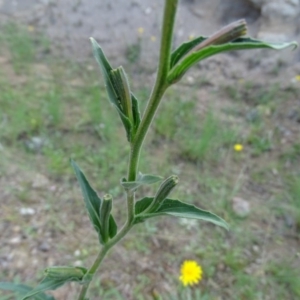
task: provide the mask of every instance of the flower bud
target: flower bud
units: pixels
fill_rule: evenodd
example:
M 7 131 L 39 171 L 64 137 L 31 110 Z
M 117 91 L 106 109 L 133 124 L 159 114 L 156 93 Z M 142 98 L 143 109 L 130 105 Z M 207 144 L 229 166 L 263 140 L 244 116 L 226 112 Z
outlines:
M 57 266 L 53 266 L 55 267 L 50 267 L 45 270 L 45 273 L 46 277 L 56 279 L 66 280 L 71 278 L 81 280 L 85 274 L 83 270 L 81 268 L 77 267 L 71 267 Z
M 238 38 L 247 34 L 247 25 L 245 20 L 241 18 L 241 20 L 236 21 L 222 28 L 218 31 L 193 48 L 189 53 L 201 50 L 202 49 L 211 45 L 218 45 L 227 43 L 237 39 Z
M 133 122 L 131 93 L 127 77 L 125 72 L 122 66 L 118 67 L 118 68 L 111 70 L 110 75 L 111 82 L 114 88 L 114 90 L 118 99 L 119 108 L 124 115 L 132 122 Z
M 112 197 L 110 194 L 106 194 L 103 198 L 100 209 L 100 219 L 102 234 L 104 243 L 108 241 L 109 237 L 109 221 L 110 215 L 112 208 Z
M 179 181 L 177 176 L 173 175 L 169 177 L 163 182 L 162 183 L 157 192 L 152 202 L 148 208 L 146 209 L 145 213 L 149 213 L 154 212 L 162 205 L 164 201 L 170 193 L 174 187 L 178 184 Z

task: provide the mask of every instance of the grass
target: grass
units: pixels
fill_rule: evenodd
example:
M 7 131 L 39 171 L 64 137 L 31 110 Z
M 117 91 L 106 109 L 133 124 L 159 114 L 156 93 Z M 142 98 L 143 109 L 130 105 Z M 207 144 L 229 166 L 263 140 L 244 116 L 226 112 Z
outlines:
M 181 261 L 195 258 L 204 268 L 204 277 L 200 285 L 190 289 L 192 299 L 210 300 L 219 299 L 299 299 L 299 260 L 296 256 L 299 238 L 299 156 L 299 140 L 297 136 L 287 144 L 282 144 L 282 136 L 276 130 L 277 123 L 282 120 L 293 129 L 294 123 L 282 119 L 289 102 L 296 103 L 295 93 L 283 93 L 278 84 L 261 86 L 251 82 L 220 90 L 219 94 L 211 94 L 210 105 L 203 111 L 199 109 L 196 90 L 192 90 L 182 96 L 175 87 L 168 92 L 156 118 L 153 130 L 149 134 L 141 160 L 141 172 L 179 176 L 180 183 L 172 196 L 215 212 L 227 220 L 233 228 L 228 232 L 205 223 L 196 223 L 169 218 L 152 220 L 136 228 L 108 257 L 91 289 L 91 298 L 116 299 L 186 299 L 189 292 L 180 287 L 178 280 Z M 0 55 L 5 58 L 0 74 L 0 187 L 2 206 L 0 217 L 1 238 L 0 257 L 7 257 L 7 253 L 13 253 L 13 257 L 0 275 L 0 280 L 18 280 L 33 284 L 42 278 L 41 270 L 52 264 L 81 264 L 88 267 L 97 252 L 96 236 L 86 215 L 77 183 L 69 164 L 69 157 L 76 160 L 100 195 L 111 193 L 114 199 L 114 213 L 120 226 L 125 213 L 123 191 L 118 182 L 126 171 L 128 147 L 123 129 L 117 115 L 109 104 L 103 87 L 99 87 L 99 72 L 95 70 L 45 54 L 48 44 L 44 38 L 31 35 L 26 29 L 10 24 L 2 29 Z M 232 199 L 235 195 L 251 202 L 251 212 L 246 218 L 239 218 L 232 209 Z M 70 285 L 63 294 L 58 294 L 57 299 L 66 299 L 76 292 L 76 286 Z M 19 211 L 21 207 L 33 207 L 37 213 L 32 216 L 20 216 Z M 148 89 L 142 86 L 135 93 L 144 105 Z M 50 245 L 50 252 L 39 251 L 38 244 L 46 240 Z M 229 94 L 228 106 L 219 109 L 219 98 Z M 16 249 L 9 242 L 16 236 L 24 237 Z M 142 192 L 152 195 L 157 185 L 142 190 L 137 196 L 143 196 Z M 239 153 L 233 151 L 234 143 L 242 143 L 245 149 Z M 21 253 L 34 253 L 25 263 Z M 292 218 L 293 227 L 285 224 L 286 215 Z M 45 178 L 44 182 L 36 179 L 37 173 Z M 74 256 L 74 250 L 80 250 L 81 256 Z

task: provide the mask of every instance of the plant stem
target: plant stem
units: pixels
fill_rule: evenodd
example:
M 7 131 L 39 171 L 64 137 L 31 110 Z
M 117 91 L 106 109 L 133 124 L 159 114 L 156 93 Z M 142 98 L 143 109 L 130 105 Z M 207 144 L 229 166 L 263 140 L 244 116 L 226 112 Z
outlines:
M 131 150 L 129 166 L 128 181 L 134 181 L 136 178 L 136 176 L 141 148 L 146 135 L 154 117 L 163 95 L 168 86 L 167 77 L 170 65 L 171 48 L 172 44 L 173 31 L 176 13 L 178 2 L 178 0 L 166 0 L 165 4 L 163 20 L 163 25 L 161 37 L 161 43 L 160 54 L 157 77 L 152 91 L 143 117 L 133 142 Z
M 168 86 L 166 79 L 169 71 L 171 50 L 174 24 L 178 2 L 178 0 L 165 0 L 164 14 L 163 19 L 163 25 L 161 37 L 161 43 L 160 54 L 157 77 L 146 108 L 140 125 L 134 140 L 131 145 L 130 155 L 128 169 L 128 181 L 135 181 L 138 167 L 140 153 L 143 142 L 154 117 L 163 95 Z M 135 197 L 134 192 L 127 192 L 127 208 L 128 212 L 127 217 L 127 221 L 123 228 L 119 232 L 116 236 L 103 246 L 91 268 L 87 273 L 88 274 L 94 275 L 108 251 L 127 234 L 134 224 L 134 203 Z M 90 282 L 86 282 L 82 287 L 78 300 L 84 300 L 89 286 Z
M 129 222 L 127 221 L 123 228 L 121 229 L 117 235 L 106 244 L 103 246 L 98 255 L 92 266 L 88 271 L 87 274 L 89 274 L 93 276 L 95 274 L 104 258 L 110 249 L 117 243 L 129 232 L 133 225 L 133 221 Z M 84 300 L 86 294 L 89 287 L 90 282 L 86 282 L 82 287 L 78 300 Z

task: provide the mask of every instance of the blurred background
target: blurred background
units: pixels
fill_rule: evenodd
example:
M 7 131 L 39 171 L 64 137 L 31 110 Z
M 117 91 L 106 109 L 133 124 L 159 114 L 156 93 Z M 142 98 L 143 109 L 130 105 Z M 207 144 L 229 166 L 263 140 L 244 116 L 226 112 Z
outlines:
M 142 151 L 140 172 L 164 175 L 178 174 L 180 182 L 172 196 L 216 213 L 230 224 L 231 230 L 227 232 L 210 224 L 183 219 L 162 218 L 148 221 L 135 228 L 107 257 L 91 287 L 91 299 L 187 299 L 187 291 L 181 287 L 178 279 L 181 263 L 186 259 L 194 259 L 204 268 L 203 280 L 190 290 L 193 299 L 221 300 L 300 299 L 300 51 L 290 48 L 283 51 L 257 50 L 224 53 L 201 62 L 186 75 L 179 84 L 168 90 Z M 111 193 L 114 198 L 114 215 L 120 227 L 125 218 L 125 197 L 118 180 L 126 175 L 128 146 L 123 128 L 116 113 L 109 104 L 101 75 L 92 55 L 89 37 L 94 37 L 102 47 L 113 67 L 123 65 L 143 111 L 155 77 L 159 47 L 161 20 L 164 1 L 135 0 L 125 1 L 92 0 L 88 1 L 52 0 L 0 0 L 0 281 L 22 282 L 34 286 L 43 276 L 43 269 L 55 265 L 73 265 L 89 267 L 98 251 L 97 238 L 87 216 L 77 182 L 69 164 L 69 158 L 75 159 L 100 195 Z M 237 19 L 245 18 L 252 37 L 274 42 L 300 41 L 300 0 L 181 0 L 177 16 L 173 47 L 200 35 L 209 36 L 221 27 Z M 51 293 L 58 299 L 75 299 L 79 289 L 74 283 Z M 140 191 L 138 196 L 153 195 L 157 185 Z M 5 293 L 0 291 L 0 299 L 12 299 Z

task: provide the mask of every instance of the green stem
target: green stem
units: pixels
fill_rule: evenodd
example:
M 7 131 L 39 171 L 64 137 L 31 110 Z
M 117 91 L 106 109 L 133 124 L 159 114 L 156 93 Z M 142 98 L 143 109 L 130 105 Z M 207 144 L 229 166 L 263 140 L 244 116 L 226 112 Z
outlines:
M 161 37 L 161 43 L 160 54 L 157 77 L 140 125 L 135 137 L 131 145 L 131 149 L 128 168 L 128 181 L 135 181 L 138 167 L 140 153 L 143 142 L 154 117 L 163 95 L 168 86 L 167 77 L 169 71 L 173 31 L 178 1 L 179 0 L 165 0 L 164 14 L 163 19 L 163 25 Z M 116 236 L 103 246 L 90 270 L 86 273 L 93 275 L 98 269 L 102 261 L 109 250 L 127 234 L 134 224 L 134 203 L 135 197 L 134 192 L 127 192 L 127 208 L 128 210 L 127 221 L 123 228 L 119 232 Z M 82 287 L 78 300 L 84 300 L 89 286 L 90 282 L 86 282 Z
M 127 222 L 117 235 L 106 244 L 103 246 L 98 255 L 92 266 L 88 271 L 87 274 L 89 274 L 93 276 L 95 274 L 104 258 L 111 248 L 117 243 L 129 232 L 133 225 L 133 221 L 129 222 Z M 85 300 L 85 298 L 87 291 L 89 287 L 90 281 L 84 284 L 83 284 L 78 300 Z
M 163 20 L 163 25 L 161 37 L 161 43 L 160 54 L 157 77 L 152 91 L 143 117 L 133 142 L 131 150 L 129 166 L 128 181 L 133 181 L 136 179 L 136 175 L 138 166 L 140 153 L 143 142 L 154 117 L 163 95 L 168 86 L 167 80 L 167 76 L 169 71 L 173 31 L 176 13 L 178 2 L 178 0 L 165 0 L 165 6 Z

